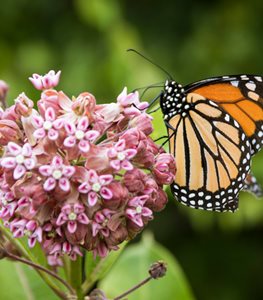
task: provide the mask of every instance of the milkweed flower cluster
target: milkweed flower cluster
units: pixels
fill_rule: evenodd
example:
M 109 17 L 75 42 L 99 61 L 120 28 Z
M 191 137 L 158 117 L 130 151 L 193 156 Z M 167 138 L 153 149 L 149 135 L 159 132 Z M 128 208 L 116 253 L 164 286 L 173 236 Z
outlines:
M 23 93 L 18 96 L 14 105 L 0 112 L 0 216 L 5 226 L 9 228 L 15 238 L 27 237 L 29 247 L 34 247 L 36 243 L 40 243 L 51 265 L 62 265 L 61 257 L 66 254 L 73 260 L 86 249 L 102 257 L 106 256 L 110 250 L 118 249 L 119 244 L 132 238 L 145 227 L 149 220 L 153 220 L 153 213 L 163 209 L 167 201 L 167 197 L 163 190 L 163 185 L 171 184 L 175 174 L 175 165 L 173 157 L 158 147 L 149 136 L 153 130 L 151 117 L 145 112 L 149 104 L 140 101 L 138 92 L 128 93 L 126 87 L 114 103 L 98 105 L 93 95 L 87 92 L 82 93 L 77 97 L 70 98 L 64 93 L 53 88 L 59 83 L 60 72 L 51 71 L 44 76 L 34 74 L 30 79 L 35 88 L 42 91 L 35 110 L 33 101 Z

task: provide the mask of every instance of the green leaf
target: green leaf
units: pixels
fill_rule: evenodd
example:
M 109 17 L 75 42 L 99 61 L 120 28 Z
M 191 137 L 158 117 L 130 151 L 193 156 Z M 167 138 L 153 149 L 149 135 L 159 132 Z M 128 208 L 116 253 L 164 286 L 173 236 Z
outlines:
M 139 244 L 128 247 L 123 253 L 116 264 L 113 267 L 105 279 L 100 282 L 99 287 L 106 293 L 107 297 L 112 298 L 116 297 L 135 285 L 144 279 L 149 276 L 148 271 L 150 265 L 155 261 L 162 260 L 166 262 L 168 270 L 166 276 L 160 279 L 151 281 L 128 296 L 128 300 L 157 300 L 161 299 L 188 300 L 193 300 L 194 297 L 183 272 L 175 258 L 163 247 L 154 241 L 148 233 Z
M 35 271 L 30 268 L 19 263 L 12 262 L 4 259 L 0 261 L 0 291 L 1 299 L 10 300 L 18 299 L 21 300 L 44 300 L 48 299 L 51 300 L 55 300 L 60 299 L 47 286 L 38 275 Z
M 117 260 L 125 247 L 127 243 L 128 242 L 124 242 L 119 246 L 119 250 L 115 251 L 111 251 L 107 257 L 103 258 L 98 257 L 94 260 L 92 252 L 87 252 L 86 256 L 85 265 L 85 272 L 87 280 L 85 281 L 83 285 L 83 289 L 85 293 L 85 295 L 88 291 L 96 281 L 100 280 L 105 277 L 105 276 L 110 269 Z

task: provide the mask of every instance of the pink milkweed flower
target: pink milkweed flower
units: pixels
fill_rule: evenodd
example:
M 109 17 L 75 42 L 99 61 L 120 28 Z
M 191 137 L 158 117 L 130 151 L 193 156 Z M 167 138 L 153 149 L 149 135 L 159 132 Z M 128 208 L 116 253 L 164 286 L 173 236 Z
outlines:
M 55 156 L 52 160 L 51 164 L 49 165 L 43 165 L 39 167 L 39 171 L 42 176 L 48 177 L 44 183 L 43 188 L 44 186 L 44 190 L 49 191 L 53 190 L 57 186 L 57 182 L 60 189 L 66 192 L 70 191 L 70 182 L 69 180 L 74 173 L 75 173 L 75 169 L 74 166 L 63 165 L 63 159 L 59 156 Z
M 42 241 L 42 237 L 43 231 L 42 229 L 35 220 L 30 220 L 22 219 L 18 220 L 16 219 L 10 223 L 10 229 L 13 233 L 13 236 L 17 238 L 18 237 L 26 236 L 28 239 L 28 244 L 31 249 L 35 246 L 37 240 L 40 244 Z
M 168 185 L 172 183 L 174 179 L 176 171 L 175 161 L 174 160 L 173 156 L 167 153 L 162 153 L 157 156 L 155 164 L 153 168 L 153 172 L 156 178 L 156 179 L 159 184 L 164 184 Z
M 94 170 L 89 170 L 88 173 L 86 182 L 84 182 L 79 186 L 78 191 L 85 194 L 88 193 L 87 200 L 89 206 L 94 206 L 97 202 L 99 197 L 101 197 L 106 200 L 107 200 L 111 199 L 113 195 L 111 190 L 107 187 L 105 186 L 111 183 L 113 179 L 113 176 L 109 174 L 105 175 L 98 175 L 96 171 Z
M 15 110 L 18 115 L 26 117 L 30 116 L 32 112 L 34 105 L 33 101 L 28 98 L 25 94 L 26 93 L 21 93 L 15 100 Z
M 35 73 L 31 76 L 33 77 L 29 77 L 29 79 L 37 90 L 42 90 L 50 89 L 58 85 L 60 77 L 61 71 L 58 71 L 56 74 L 54 70 L 52 70 L 43 76 L 40 75 Z
M 142 195 L 144 196 L 137 196 L 131 199 L 128 203 L 128 207 L 126 210 L 126 216 L 134 223 L 140 227 L 142 227 L 144 226 L 143 217 L 150 219 L 152 218 L 152 212 L 149 208 L 145 206 L 145 204 L 149 197 L 146 195 Z
M 14 169 L 13 176 L 14 179 L 16 180 L 20 178 L 25 174 L 27 170 L 31 170 L 35 168 L 37 162 L 35 157 L 33 154 L 32 149 L 29 143 L 24 144 L 22 147 L 13 142 L 9 142 L 7 146 L 8 154 L 13 155 L 11 156 L 7 156 L 1 159 L 1 166 L 7 169 Z
M 82 256 L 84 255 L 81 252 L 79 247 L 75 245 L 71 245 L 69 242 L 65 241 L 66 242 L 60 243 L 56 242 L 49 253 L 51 256 L 55 256 L 54 257 L 52 260 L 52 262 L 56 262 L 57 259 L 64 254 L 67 254 L 73 261 L 76 260 L 77 256 L 77 255 Z
M 56 140 L 59 136 L 59 129 L 61 129 L 62 128 L 64 123 L 62 119 L 56 119 L 56 115 L 54 109 L 50 106 L 45 112 L 45 120 L 40 116 L 34 116 L 32 117 L 32 121 L 33 125 L 37 128 L 34 132 L 33 134 L 36 139 L 41 139 L 45 137 L 46 135 L 51 140 Z
M 147 109 L 149 105 L 149 103 L 147 102 L 140 102 L 139 98 L 139 94 L 137 90 L 136 92 L 127 94 L 127 87 L 125 87 L 121 93 L 117 98 L 117 103 L 121 105 L 123 108 L 124 114 L 129 115 L 137 115 L 141 114 L 141 111 Z
M 100 134 L 98 131 L 94 130 L 88 130 L 89 125 L 89 121 L 87 117 L 85 116 L 81 117 L 78 121 L 77 126 L 75 126 L 75 124 L 71 122 L 65 122 L 65 129 L 68 135 L 69 135 L 64 141 L 64 146 L 71 148 L 77 145 L 80 151 L 85 153 L 89 151 L 90 147 L 90 143 L 94 142 Z
M 2 80 L 0 80 L 0 101 L 4 99 L 5 99 L 7 93 L 9 88 L 6 82 Z
M 11 218 L 14 214 L 17 207 L 17 201 L 15 201 L 15 198 L 12 192 L 11 191 L 7 192 L 4 192 L 0 190 L 0 218 L 4 219 L 2 220 L 7 220 Z
M 138 152 L 134 149 L 126 149 L 126 143 L 124 139 L 120 139 L 112 148 L 108 150 L 108 157 L 111 159 L 110 164 L 113 169 L 118 170 L 118 171 L 122 169 L 127 170 L 131 170 L 133 169 L 133 165 L 131 164 L 129 160 L 133 158 L 137 153 Z
M 65 224 L 67 224 L 67 228 L 68 232 L 72 234 L 76 232 L 78 225 L 78 223 L 85 224 L 85 225 L 90 223 L 90 221 L 85 213 L 85 208 L 82 204 L 76 203 L 73 205 L 67 204 L 62 207 L 61 212 L 58 217 L 56 223 L 57 226 L 61 226 Z
M 92 236 L 94 237 L 98 235 L 99 233 L 103 236 L 105 237 L 109 237 L 110 234 L 110 230 L 107 226 L 108 221 L 114 213 L 114 212 L 108 209 L 104 209 L 101 211 L 97 211 L 94 216 L 91 224 L 92 226 Z

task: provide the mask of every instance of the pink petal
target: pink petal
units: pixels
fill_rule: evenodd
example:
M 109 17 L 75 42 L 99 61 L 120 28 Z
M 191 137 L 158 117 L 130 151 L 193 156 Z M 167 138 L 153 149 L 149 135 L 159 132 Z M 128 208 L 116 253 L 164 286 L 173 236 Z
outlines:
M 31 157 L 32 153 L 32 149 L 29 143 L 26 143 L 22 148 L 22 155 L 27 157 Z
M 134 149 L 128 149 L 124 151 L 125 154 L 127 159 L 130 159 L 134 157 L 137 153 L 138 152 Z
M 77 229 L 77 222 L 75 221 L 69 221 L 67 224 L 67 228 L 69 232 L 73 234 Z
M 85 213 L 80 213 L 82 214 L 79 214 L 77 218 L 78 222 L 82 223 L 83 224 L 89 224 L 90 221 L 89 220 Z
M 37 128 L 41 128 L 43 126 L 44 122 L 43 118 L 40 116 L 33 115 L 32 118 L 32 122 L 33 126 Z
M 109 158 L 113 158 L 117 156 L 117 151 L 113 148 L 112 148 L 108 150 L 108 154 L 107 152 Z
M 37 240 L 36 237 L 32 237 L 28 238 L 28 245 L 31 249 L 32 248 L 35 246 Z
M 146 217 L 148 217 L 152 216 L 152 212 L 149 208 L 145 207 L 143 207 L 142 210 L 142 215 Z
M 94 206 L 97 202 L 98 198 L 97 194 L 94 192 L 89 192 L 88 197 L 88 203 L 90 206 Z
M 69 178 L 70 177 L 75 173 L 75 167 L 73 166 L 64 166 L 62 172 L 63 175 Z
M 26 168 L 22 165 L 17 165 L 15 169 L 14 170 L 13 176 L 15 180 L 16 180 L 22 177 L 26 172 Z
M 125 149 L 126 143 L 124 139 L 120 139 L 115 145 L 114 147 L 119 153 L 119 151 L 123 151 Z
M 44 190 L 49 191 L 53 190 L 56 186 L 56 180 L 54 178 L 50 177 L 45 181 L 45 182 L 43 186 L 44 188 Z
M 66 138 L 63 143 L 64 145 L 65 146 L 70 148 L 74 146 L 75 146 L 76 142 L 76 140 L 75 136 L 70 136 Z
M 44 165 L 39 167 L 39 172 L 42 174 L 40 175 L 46 176 L 50 176 L 52 174 L 53 168 L 49 165 Z
M 86 182 L 82 183 L 78 188 L 78 191 L 81 193 L 88 193 L 91 189 L 90 185 L 87 183 Z
M 84 212 L 85 211 L 85 207 L 81 204 L 78 203 L 74 204 L 74 208 L 73 209 L 74 213 L 78 214 Z
M 64 252 L 68 254 L 71 252 L 72 248 L 72 247 L 69 242 L 64 242 L 62 248 L 63 252 Z
M 144 223 L 143 225 L 142 217 L 137 215 L 135 218 L 134 218 L 130 220 L 139 226 L 139 227 L 143 227 Z
M 106 185 L 112 182 L 113 178 L 114 177 L 110 174 L 106 174 L 108 175 L 103 175 L 99 176 L 99 181 L 101 185 Z
M 87 153 L 90 149 L 90 146 L 88 141 L 82 140 L 78 143 L 78 148 L 79 148 L 81 152 Z
M 9 142 L 7 146 L 8 150 L 11 154 L 15 156 L 19 155 L 22 151 L 22 148 L 20 146 L 13 142 Z
M 116 170 L 120 170 L 121 166 L 121 165 L 119 160 L 114 160 L 110 161 L 110 163 L 111 167 L 115 169 Z
M 15 168 L 16 164 L 16 160 L 15 157 L 4 157 L 6 158 L 2 158 L 1 162 L 1 166 L 8 169 L 12 169 Z
M 99 178 L 95 170 L 90 170 L 88 171 L 88 175 L 87 177 L 89 182 L 93 183 L 97 183 Z
M 70 183 L 68 179 L 64 177 L 62 178 L 60 178 L 59 181 L 59 186 L 61 189 L 62 190 L 66 192 L 68 192 L 70 189 Z
M 81 117 L 81 118 L 78 122 L 77 129 L 79 130 L 86 131 L 87 127 L 88 129 L 89 123 L 88 117 L 84 116 L 85 117 Z
M 27 158 L 29 159 L 25 159 L 24 164 L 27 169 L 27 170 L 31 170 L 36 166 L 36 162 L 34 158 Z
M 100 134 L 98 131 L 94 130 L 89 130 L 91 131 L 86 132 L 85 137 L 88 141 L 93 142 L 95 141 Z
M 112 192 L 109 188 L 105 187 L 102 187 L 100 191 L 100 193 L 103 198 L 107 200 L 111 199 L 113 196 Z
M 65 128 L 67 133 L 71 135 L 72 135 L 76 132 L 76 128 L 74 123 L 70 123 L 69 122 L 65 123 Z
M 59 156 L 55 156 L 52 160 L 51 164 L 53 167 L 58 168 L 62 166 L 63 164 L 63 159 Z
M 61 118 L 57 119 L 52 123 L 54 124 L 52 124 L 55 129 L 61 129 L 62 128 L 64 124 L 64 120 Z
M 48 138 L 51 140 L 57 140 L 57 139 L 59 135 L 58 131 L 52 128 L 48 131 Z
M 130 171 L 128 170 L 133 170 L 133 165 L 127 160 L 123 161 L 122 160 L 121 165 L 122 169 L 126 170 Z
M 56 119 L 56 115 L 54 109 L 52 107 L 48 107 L 45 113 L 45 119 L 48 121 L 54 121 Z
M 103 227 L 102 226 L 95 222 L 93 222 L 92 225 L 92 236 L 94 237 L 98 234 L 99 230 Z
M 67 219 L 67 217 L 63 212 L 61 213 L 60 213 L 56 221 L 56 225 L 59 226 L 64 225 L 62 224 L 66 223 Z
M 38 128 L 40 129 L 35 130 L 33 134 L 33 136 L 37 139 L 41 139 L 45 137 L 46 135 L 46 131 L 42 128 Z

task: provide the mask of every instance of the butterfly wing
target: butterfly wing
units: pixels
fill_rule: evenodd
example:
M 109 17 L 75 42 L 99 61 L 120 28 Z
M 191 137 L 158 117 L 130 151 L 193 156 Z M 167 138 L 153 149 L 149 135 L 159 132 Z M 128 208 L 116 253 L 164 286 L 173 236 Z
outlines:
M 191 107 L 186 115 L 178 114 L 167 120 L 167 124 L 168 133 L 170 137 L 170 151 L 175 157 L 177 164 L 177 171 L 174 182 L 171 187 L 174 194 L 177 199 L 184 204 L 199 209 L 222 211 L 235 211 L 238 206 L 238 193 L 244 186 L 244 181 L 250 169 L 251 151 L 250 142 L 240 125 L 235 121 L 231 115 L 226 112 L 216 103 L 197 93 L 188 93 L 186 99 Z
M 251 144 L 251 153 L 252 155 L 258 152 L 261 148 L 263 144 L 263 79 L 261 76 L 247 75 L 230 76 L 216 77 L 200 81 L 189 85 L 184 88 L 187 93 L 195 93 L 213 101 L 216 103 L 235 120 L 239 123 Z

